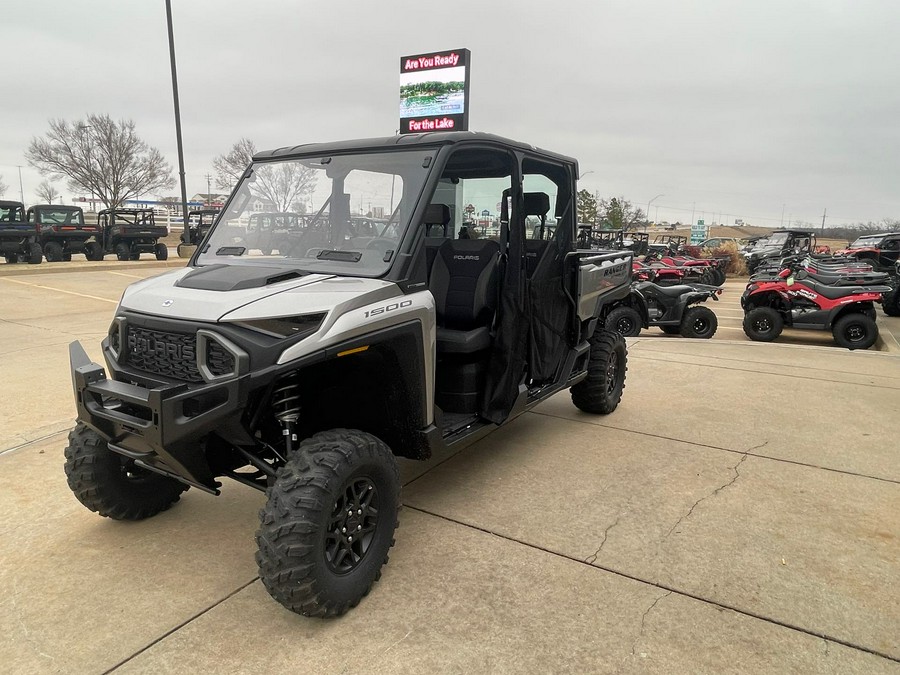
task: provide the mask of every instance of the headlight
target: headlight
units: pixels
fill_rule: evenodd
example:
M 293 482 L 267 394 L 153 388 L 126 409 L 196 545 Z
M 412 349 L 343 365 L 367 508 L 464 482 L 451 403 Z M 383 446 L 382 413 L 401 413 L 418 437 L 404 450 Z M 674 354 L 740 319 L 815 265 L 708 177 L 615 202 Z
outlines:
M 303 336 L 314 333 L 322 324 L 326 316 L 325 312 L 313 314 L 301 315 L 289 317 L 281 317 L 258 319 L 236 322 L 232 324 L 244 327 L 275 337 L 281 338 Z

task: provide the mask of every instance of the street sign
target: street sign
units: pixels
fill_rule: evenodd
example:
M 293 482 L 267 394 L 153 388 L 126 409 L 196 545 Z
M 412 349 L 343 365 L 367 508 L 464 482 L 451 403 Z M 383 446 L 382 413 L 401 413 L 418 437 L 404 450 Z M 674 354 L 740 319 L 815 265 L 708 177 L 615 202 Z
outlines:
M 691 245 L 698 245 L 709 238 L 709 226 L 704 225 L 704 219 L 698 220 L 696 225 L 691 225 L 690 242 Z
M 486 217 L 490 216 L 490 214 L 489 210 L 486 210 L 486 209 L 481 212 L 481 216 Z

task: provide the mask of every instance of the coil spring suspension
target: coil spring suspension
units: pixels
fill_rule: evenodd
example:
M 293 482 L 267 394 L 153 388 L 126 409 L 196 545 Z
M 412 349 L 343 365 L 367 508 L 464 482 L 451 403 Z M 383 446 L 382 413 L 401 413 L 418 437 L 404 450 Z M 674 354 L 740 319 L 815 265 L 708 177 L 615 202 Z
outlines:
M 272 403 L 273 415 L 283 426 L 282 433 L 285 439 L 285 450 L 287 454 L 291 453 L 293 443 L 299 440 L 293 427 L 300 417 L 300 396 L 299 383 L 295 380 L 285 380 L 276 385 L 271 397 Z

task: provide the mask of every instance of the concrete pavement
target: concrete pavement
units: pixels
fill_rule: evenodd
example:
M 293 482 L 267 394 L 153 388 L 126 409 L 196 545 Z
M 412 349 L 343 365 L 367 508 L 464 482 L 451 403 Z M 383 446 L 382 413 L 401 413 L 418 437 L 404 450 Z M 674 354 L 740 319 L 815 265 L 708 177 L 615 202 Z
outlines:
M 424 464 L 402 461 L 404 510 L 390 562 L 369 597 L 344 618 L 324 622 L 295 616 L 270 599 L 256 577 L 253 536 L 264 495 L 229 481 L 218 499 L 191 489 L 172 510 L 142 523 L 116 523 L 87 512 L 69 492 L 62 469 L 62 446 L 73 414 L 66 358 L 68 340 L 82 339 L 93 357 L 123 286 L 153 270 L 116 269 L 27 278 L 0 281 L 0 371 L 23 374 L 0 392 L 0 662 L 5 672 L 251 672 L 301 669 L 306 672 L 768 672 L 899 673 L 900 661 L 900 460 L 887 425 L 900 417 L 900 359 L 891 354 L 778 344 L 641 337 L 631 341 L 628 380 L 620 410 L 606 418 L 581 414 L 562 393 L 461 453 Z

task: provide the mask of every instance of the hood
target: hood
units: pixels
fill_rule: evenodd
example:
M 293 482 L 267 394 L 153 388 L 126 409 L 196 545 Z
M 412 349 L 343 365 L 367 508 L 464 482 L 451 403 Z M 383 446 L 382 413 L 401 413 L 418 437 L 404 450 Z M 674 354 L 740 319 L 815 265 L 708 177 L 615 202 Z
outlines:
M 271 267 L 259 268 L 257 276 L 232 267 L 236 277 L 240 277 L 239 283 L 225 284 L 193 283 L 190 278 L 205 268 L 183 268 L 134 283 L 126 289 L 120 302 L 120 308 L 157 316 L 209 322 L 217 322 L 226 315 L 254 303 L 288 291 L 313 286 L 331 278 L 332 275 L 312 274 L 293 276 L 289 268 L 278 268 L 275 275 Z M 293 306 L 282 315 L 297 313 L 297 307 Z M 216 276 L 221 279 L 226 271 L 220 271 Z M 371 281 L 358 278 L 350 281 Z M 248 282 L 248 277 L 253 277 L 256 281 Z

